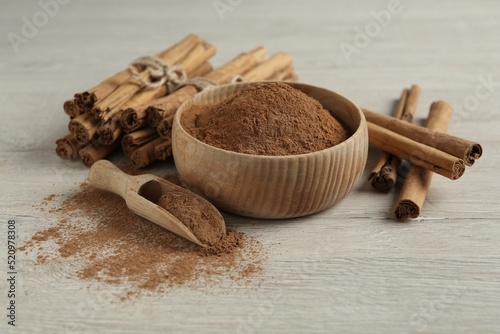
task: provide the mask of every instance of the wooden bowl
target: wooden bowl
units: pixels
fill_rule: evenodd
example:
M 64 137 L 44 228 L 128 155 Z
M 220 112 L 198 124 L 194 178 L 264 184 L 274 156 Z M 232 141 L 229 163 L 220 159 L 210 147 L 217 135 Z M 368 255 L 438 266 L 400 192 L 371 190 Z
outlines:
M 269 156 L 244 154 L 213 147 L 195 138 L 186 132 L 181 123 L 181 116 L 194 104 L 217 103 L 229 97 L 246 86 L 255 83 L 241 83 L 222 86 L 202 92 L 187 101 L 178 109 L 173 124 L 173 153 L 177 169 L 181 177 L 190 188 L 204 196 L 218 208 L 231 213 L 250 217 L 274 219 L 297 217 L 315 213 L 328 208 L 348 194 L 364 170 L 368 153 L 368 133 L 366 121 L 360 108 L 346 98 L 332 91 L 304 84 L 294 83 L 289 84 L 317 100 L 350 130 L 351 136 L 343 142 L 330 148 L 305 154 L 282 156 Z

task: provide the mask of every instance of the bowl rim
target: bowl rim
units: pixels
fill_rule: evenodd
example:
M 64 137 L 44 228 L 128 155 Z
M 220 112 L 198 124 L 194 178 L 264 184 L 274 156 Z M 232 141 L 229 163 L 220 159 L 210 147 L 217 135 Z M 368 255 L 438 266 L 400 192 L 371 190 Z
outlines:
M 250 82 L 244 82 L 222 85 L 198 93 L 187 100 L 180 105 L 174 117 L 173 126 L 177 128 L 194 141 L 201 144 L 207 148 L 224 153 L 242 157 L 262 159 L 267 159 L 271 158 L 278 159 L 286 159 L 305 158 L 312 157 L 316 155 L 322 155 L 330 151 L 337 149 L 341 149 L 343 146 L 348 145 L 364 132 L 363 123 L 366 124 L 366 119 L 360 107 L 352 101 L 343 95 L 335 91 L 325 88 L 299 82 L 275 81 L 252 81 Z M 224 89 L 235 86 L 243 86 L 261 83 L 268 83 L 270 82 L 276 82 L 288 84 L 294 88 L 299 89 L 294 85 L 306 86 L 310 88 L 318 88 L 337 95 L 353 105 L 358 112 L 360 117 L 359 125 L 349 138 L 340 143 L 322 150 L 299 154 L 285 155 L 267 155 L 243 153 L 224 149 L 206 143 L 193 136 L 183 127 L 180 119 L 182 114 L 186 111 L 186 105 L 193 102 L 195 96 L 199 96 L 202 94 L 207 94 L 215 90 Z M 175 132 L 173 128 L 172 133 Z

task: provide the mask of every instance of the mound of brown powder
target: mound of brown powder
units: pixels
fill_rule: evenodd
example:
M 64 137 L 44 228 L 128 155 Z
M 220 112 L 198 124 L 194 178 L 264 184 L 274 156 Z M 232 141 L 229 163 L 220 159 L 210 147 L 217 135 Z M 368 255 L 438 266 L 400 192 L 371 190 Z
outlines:
M 242 153 L 264 155 L 288 155 L 308 153 L 325 149 L 340 143 L 348 138 L 346 130 L 319 102 L 285 83 L 256 83 L 244 88 L 228 99 L 217 104 L 203 105 L 194 106 L 183 114 L 182 123 L 186 130 L 193 136 L 210 145 L 224 149 Z
M 205 201 L 194 195 L 180 191 L 173 190 L 168 192 L 161 196 L 157 204 L 165 209 L 178 219 L 203 243 L 210 246 L 220 243 L 225 233 L 225 226 L 224 221 L 217 209 Z
M 58 217 L 58 224 L 37 233 L 18 250 L 37 260 L 38 265 L 43 265 L 49 262 L 53 264 L 68 260 L 66 269 L 69 263 L 76 263 L 74 276 L 84 280 L 97 281 L 121 286 L 123 293 L 117 297 L 124 299 L 144 294 L 161 293 L 171 286 L 186 285 L 203 287 L 209 284 L 228 279 L 240 281 L 260 271 L 265 257 L 262 247 L 258 241 L 240 232 L 229 230 L 223 241 L 213 248 L 203 249 L 152 223 L 135 215 L 129 211 L 123 199 L 114 194 L 96 189 L 83 183 L 79 192 L 63 201 L 42 202 L 38 208 L 49 214 L 51 218 Z

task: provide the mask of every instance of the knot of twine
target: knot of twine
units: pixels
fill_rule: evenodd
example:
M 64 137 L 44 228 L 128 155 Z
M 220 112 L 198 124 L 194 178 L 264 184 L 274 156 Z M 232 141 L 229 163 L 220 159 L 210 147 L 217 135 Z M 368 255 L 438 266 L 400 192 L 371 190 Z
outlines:
M 146 57 L 141 57 L 135 60 L 130 64 L 128 69 L 131 76 L 146 87 L 151 89 L 166 85 L 169 92 L 176 90 L 178 86 L 187 81 L 187 73 L 181 65 L 172 65 L 155 56 L 144 56 Z M 146 79 L 141 76 L 141 71 L 148 70 L 149 75 Z

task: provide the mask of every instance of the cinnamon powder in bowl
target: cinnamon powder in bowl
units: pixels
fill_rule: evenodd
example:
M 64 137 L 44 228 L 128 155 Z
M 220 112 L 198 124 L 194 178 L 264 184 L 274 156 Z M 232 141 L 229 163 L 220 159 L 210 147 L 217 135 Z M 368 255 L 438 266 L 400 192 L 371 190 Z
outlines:
M 334 146 L 347 139 L 348 135 L 346 129 L 316 100 L 308 96 L 304 93 L 286 84 L 279 82 L 271 82 L 247 86 L 222 102 L 205 105 L 193 105 L 189 113 L 184 113 L 183 126 L 192 136 L 210 145 L 224 149 L 240 153 L 275 156 L 301 154 L 318 151 Z
M 303 84 L 265 82 L 228 85 L 205 91 L 184 103 L 177 112 L 173 126 L 173 152 L 178 172 L 189 187 L 199 192 L 222 210 L 246 216 L 262 218 L 285 218 L 301 216 L 314 213 L 330 207 L 348 193 L 363 171 L 368 154 L 368 136 L 366 122 L 360 108 L 341 95 L 324 89 Z

